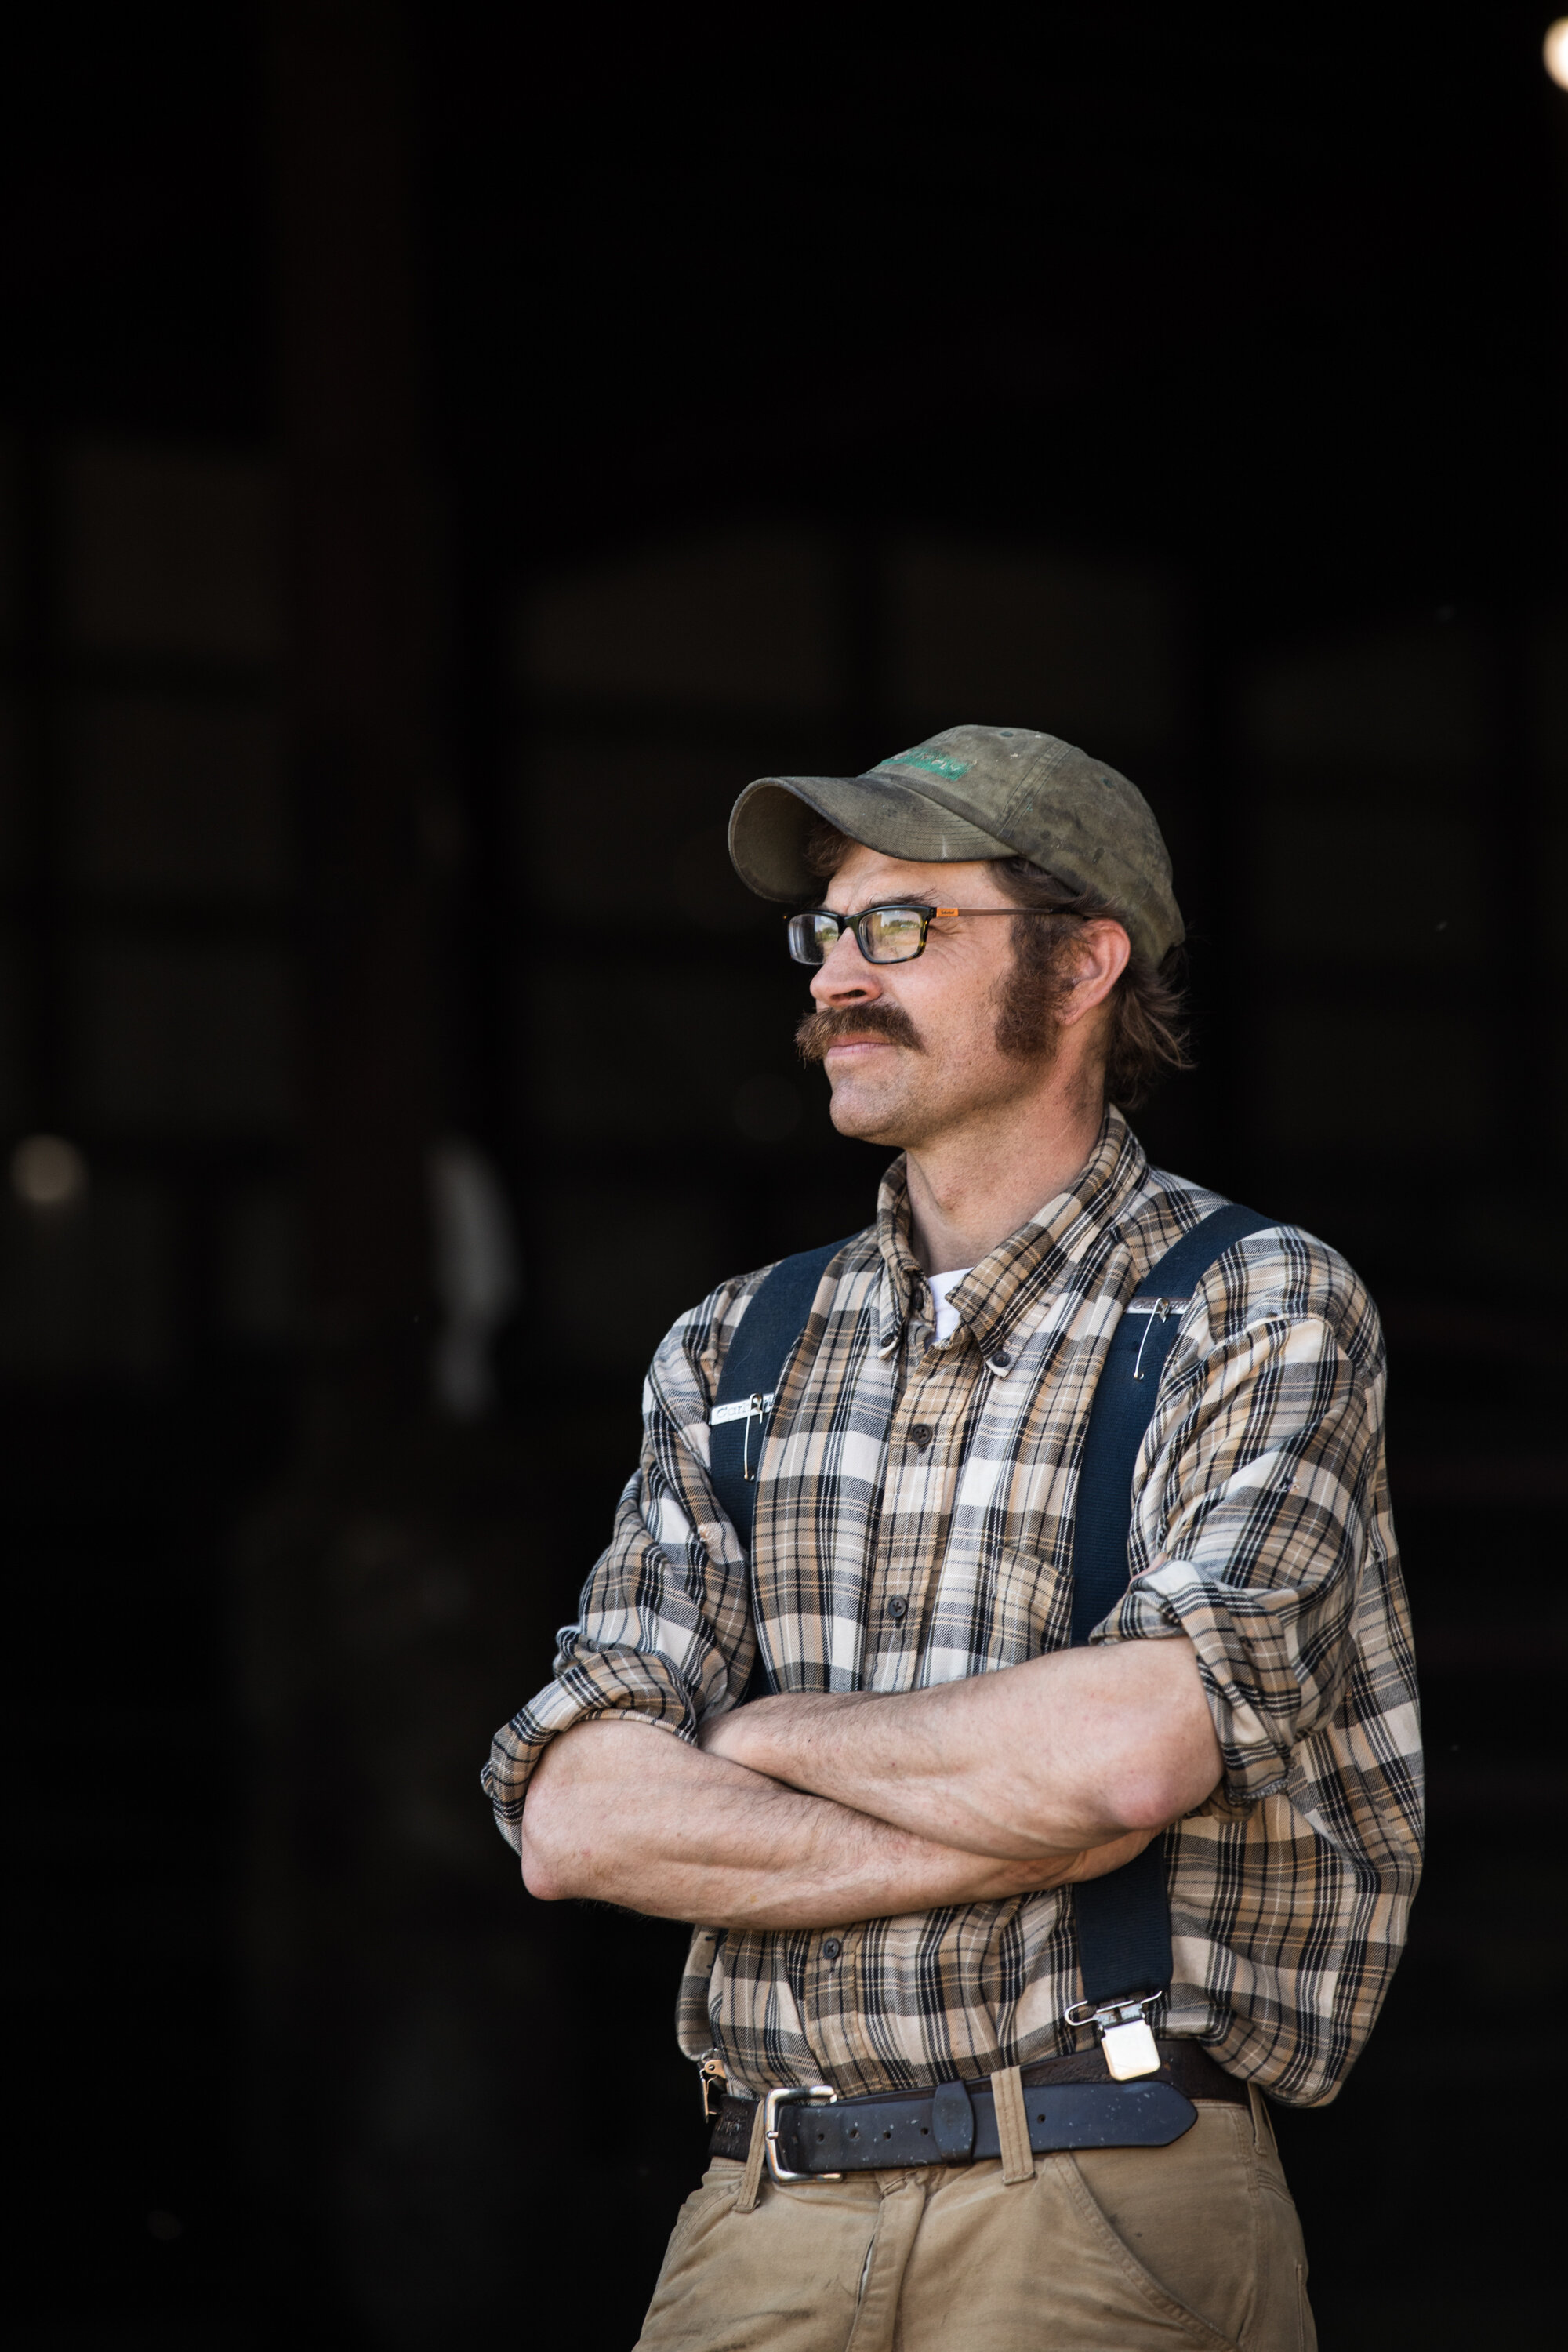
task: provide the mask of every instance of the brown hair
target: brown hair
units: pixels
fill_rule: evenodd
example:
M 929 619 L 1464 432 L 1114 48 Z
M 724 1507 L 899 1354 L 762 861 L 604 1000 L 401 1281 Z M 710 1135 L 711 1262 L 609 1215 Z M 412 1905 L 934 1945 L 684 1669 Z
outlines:
M 1013 931 L 1014 963 L 997 1014 L 996 1039 L 1001 1052 L 1025 1058 L 1052 1045 L 1052 1023 L 1068 984 L 1068 946 L 1079 922 L 1102 919 L 1124 920 L 1116 908 L 1016 855 L 990 862 L 996 884 L 1020 908 L 1045 909 L 1061 919 L 1015 921 Z M 1106 1040 L 1105 1092 L 1120 1107 L 1134 1108 L 1162 1076 L 1192 1067 L 1185 1029 L 1182 950 L 1170 950 L 1158 965 L 1134 950 L 1109 1001 L 1111 1017 Z M 805 863 L 822 881 L 832 878 L 853 843 L 842 831 L 820 817 L 814 823 L 805 844 Z

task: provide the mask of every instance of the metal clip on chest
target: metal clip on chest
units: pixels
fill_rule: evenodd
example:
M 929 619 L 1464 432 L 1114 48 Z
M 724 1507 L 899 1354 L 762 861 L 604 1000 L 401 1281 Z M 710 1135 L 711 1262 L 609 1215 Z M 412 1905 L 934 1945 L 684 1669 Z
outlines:
M 743 1399 L 718 1405 L 710 1414 L 710 1428 L 715 1430 L 736 1423 L 742 1424 L 742 1449 L 741 1474 L 743 1484 L 754 1484 L 756 1473 L 751 1452 L 752 1424 L 763 1424 L 774 1403 L 774 1391 L 752 1391 Z

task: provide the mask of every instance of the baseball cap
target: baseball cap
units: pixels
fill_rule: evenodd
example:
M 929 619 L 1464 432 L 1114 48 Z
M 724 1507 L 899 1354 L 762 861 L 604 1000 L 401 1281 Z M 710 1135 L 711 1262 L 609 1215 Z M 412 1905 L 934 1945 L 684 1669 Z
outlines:
M 855 841 L 884 854 L 921 862 L 956 862 L 1021 855 L 1080 891 L 1091 892 L 1122 917 L 1134 950 L 1156 964 L 1185 934 L 1173 894 L 1170 858 L 1153 813 L 1137 788 L 1116 770 L 1053 735 L 1021 728 L 971 724 L 951 727 L 856 777 L 765 777 L 751 782 L 736 800 L 728 830 L 731 856 L 740 877 L 759 896 L 782 902 L 805 902 L 821 891 L 804 857 L 814 814 L 826 819 Z

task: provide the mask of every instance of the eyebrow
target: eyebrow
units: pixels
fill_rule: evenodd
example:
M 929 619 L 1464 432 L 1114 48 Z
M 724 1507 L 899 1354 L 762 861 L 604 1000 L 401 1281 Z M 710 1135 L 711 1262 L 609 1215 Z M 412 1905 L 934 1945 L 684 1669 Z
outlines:
M 869 902 L 858 908 L 846 910 L 832 908 L 825 901 L 808 912 L 830 912 L 842 920 L 856 919 L 859 915 L 884 908 L 894 908 L 906 906 L 930 909 L 934 914 L 962 912 L 957 908 L 942 908 L 934 907 L 931 901 L 906 896 L 896 895 Z

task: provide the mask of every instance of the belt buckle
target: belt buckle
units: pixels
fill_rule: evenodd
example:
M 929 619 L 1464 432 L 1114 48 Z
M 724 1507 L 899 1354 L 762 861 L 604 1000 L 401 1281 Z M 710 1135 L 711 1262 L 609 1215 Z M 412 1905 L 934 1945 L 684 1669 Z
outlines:
M 778 2185 L 816 2180 L 842 2180 L 842 2173 L 795 2172 L 784 2167 L 778 2158 L 779 2110 L 786 2105 L 807 2103 L 837 2104 L 838 2095 L 831 2085 L 816 2084 L 804 2086 L 770 2088 L 764 2095 L 763 2116 L 766 2162 L 771 2179 Z

